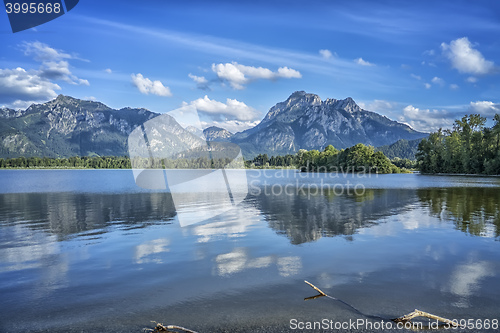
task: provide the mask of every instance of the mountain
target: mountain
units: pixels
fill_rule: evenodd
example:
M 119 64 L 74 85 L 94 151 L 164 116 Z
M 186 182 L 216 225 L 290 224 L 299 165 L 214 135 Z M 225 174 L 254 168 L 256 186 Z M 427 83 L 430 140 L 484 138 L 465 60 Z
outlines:
M 192 149 L 202 145 L 201 136 L 205 136 L 208 141 L 218 141 L 235 143 L 239 145 L 247 159 L 259 154 L 278 155 L 293 153 L 301 149 L 321 149 L 330 144 L 337 148 L 346 148 L 359 143 L 376 146 L 390 145 L 401 139 L 412 140 L 426 137 L 425 133 L 416 132 L 408 126 L 391 120 L 376 113 L 361 109 L 350 97 L 343 100 L 329 99 L 323 101 L 316 95 L 302 92 L 294 92 L 287 100 L 272 107 L 262 121 L 256 127 L 234 134 L 220 127 L 210 127 L 201 132 L 195 128 L 184 128 L 168 115 L 163 115 L 156 125 L 162 125 L 160 132 L 170 135 L 166 142 L 180 149 Z M 102 156 L 109 155 L 119 156 L 128 155 L 128 136 L 137 127 L 160 114 L 141 108 L 123 108 L 119 110 L 113 109 L 99 102 L 81 100 L 67 96 L 59 95 L 56 99 L 42 104 L 34 104 L 25 110 L 0 109 L 0 158 L 25 156 L 52 157 L 61 157 L 98 155 Z M 161 138 L 152 135 L 150 144 L 160 142 Z M 218 149 L 219 145 L 213 143 L 212 149 Z M 221 150 L 228 148 L 222 144 Z
M 202 131 L 207 141 L 229 142 L 233 134 L 225 129 L 218 127 L 214 126 L 206 128 L 206 129 Z
M 0 109 L 0 157 L 34 156 L 45 157 L 61 157 L 93 155 L 111 155 L 120 156 L 127 155 L 127 139 L 132 130 L 146 121 L 158 115 L 145 109 L 124 108 L 120 110 L 114 110 L 99 102 L 79 100 L 68 96 L 59 95 L 56 99 L 43 104 L 34 104 L 24 111 L 16 111 L 8 109 Z
M 293 93 L 286 101 L 279 103 L 272 107 L 262 121 L 256 126 L 243 132 L 237 133 L 230 140 L 240 145 L 247 157 L 260 153 L 266 153 L 272 155 L 281 155 L 295 152 L 301 149 L 316 149 L 320 150 L 330 144 L 339 149 L 349 147 L 361 142 L 366 145 L 379 146 L 388 145 L 402 139 L 411 140 L 425 137 L 427 134 L 416 131 L 404 124 L 393 121 L 379 114 L 361 109 L 351 97 L 341 100 L 331 99 L 321 100 L 319 96 L 301 91 Z
M 415 155 L 417 152 L 419 143 L 423 140 L 421 138 L 413 140 L 409 140 L 402 139 L 390 145 L 386 145 L 382 146 L 376 148 L 377 151 L 381 151 L 384 155 L 391 159 L 398 157 L 404 159 L 406 158 L 412 160 L 416 159 Z
M 202 138 L 204 135 L 203 131 L 200 129 L 194 126 L 188 126 L 184 129 L 191 133 L 197 137 L 198 137 Z
M 0 108 L 0 118 L 13 118 L 21 116 L 25 111 L 26 110 L 15 110 L 8 108 Z

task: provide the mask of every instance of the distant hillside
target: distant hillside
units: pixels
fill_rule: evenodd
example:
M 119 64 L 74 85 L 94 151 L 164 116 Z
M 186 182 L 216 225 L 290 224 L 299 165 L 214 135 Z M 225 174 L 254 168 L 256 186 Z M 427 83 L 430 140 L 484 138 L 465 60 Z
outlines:
M 132 130 L 146 121 L 158 115 L 145 109 L 136 109 L 126 108 L 119 110 L 114 110 L 99 102 L 79 100 L 68 96 L 59 95 L 56 99 L 43 104 L 34 104 L 24 111 L 15 111 L 7 109 L 0 110 L 0 157 L 34 156 L 43 157 L 61 157 L 99 155 L 107 155 L 122 156 L 128 154 L 126 141 Z
M 406 158 L 412 160 L 416 160 L 415 155 L 418 149 L 418 144 L 422 141 L 422 137 L 421 139 L 409 140 L 402 139 L 390 145 L 386 145 L 382 146 L 376 148 L 377 151 L 381 151 L 385 156 L 391 159 L 398 157 L 404 159 Z
M 330 144 L 339 149 L 350 147 L 360 143 L 377 147 L 389 156 L 408 156 L 414 158 L 414 149 L 419 142 L 412 143 L 412 140 L 423 138 L 428 134 L 418 132 L 405 125 L 389 119 L 376 113 L 361 109 L 350 97 L 343 100 L 329 99 L 323 101 L 316 95 L 303 92 L 295 92 L 287 100 L 272 107 L 262 121 L 255 127 L 239 133 L 233 134 L 223 128 L 209 127 L 202 132 L 198 129 L 189 127 L 184 129 L 172 118 L 166 126 L 175 126 L 165 130 L 184 135 L 186 140 L 181 146 L 188 149 L 203 136 L 209 141 L 233 142 L 240 146 L 246 159 L 251 159 L 259 154 L 278 155 L 292 154 L 303 148 L 308 150 L 315 149 L 322 150 Z M 130 133 L 137 127 L 160 114 L 141 108 L 126 108 L 115 110 L 99 102 L 81 100 L 67 96 L 59 95 L 56 99 L 42 104 L 34 104 L 25 110 L 0 109 L 0 158 L 27 157 L 35 156 L 40 157 L 103 156 L 121 156 L 128 155 L 127 139 Z M 408 154 L 404 141 L 395 146 L 391 145 L 401 139 L 408 141 Z M 172 143 L 171 138 L 161 144 Z
M 313 149 L 322 150 L 328 145 L 332 145 L 338 149 L 347 148 L 359 143 L 375 146 L 389 145 L 401 139 L 412 140 L 425 137 L 427 134 L 416 131 L 404 124 L 389 119 L 379 114 L 361 109 L 351 97 L 342 100 L 330 99 L 323 101 L 316 95 L 301 91 L 293 93 L 286 101 L 279 103 L 272 107 L 262 121 L 256 126 L 243 132 L 237 133 L 230 139 L 241 146 L 247 158 L 259 153 L 266 153 L 270 155 L 283 155 L 296 152 L 300 149 Z
M 207 141 L 212 141 L 229 142 L 233 135 L 234 134 L 230 132 L 225 129 L 218 127 L 214 126 L 204 129 L 203 133 Z

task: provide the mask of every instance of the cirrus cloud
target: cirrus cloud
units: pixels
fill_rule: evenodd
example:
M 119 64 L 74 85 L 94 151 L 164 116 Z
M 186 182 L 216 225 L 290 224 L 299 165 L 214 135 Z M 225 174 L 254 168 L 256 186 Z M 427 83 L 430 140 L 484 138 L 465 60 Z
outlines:
M 243 65 L 236 62 L 226 63 L 212 64 L 212 70 L 217 76 L 221 80 L 227 81 L 233 89 L 239 90 L 244 89 L 244 85 L 249 83 L 252 81 L 259 79 L 275 80 L 281 78 L 289 79 L 294 78 L 301 78 L 302 76 L 299 71 L 286 67 L 281 67 L 276 71 L 274 72 L 267 68 L 261 67 L 256 67 Z

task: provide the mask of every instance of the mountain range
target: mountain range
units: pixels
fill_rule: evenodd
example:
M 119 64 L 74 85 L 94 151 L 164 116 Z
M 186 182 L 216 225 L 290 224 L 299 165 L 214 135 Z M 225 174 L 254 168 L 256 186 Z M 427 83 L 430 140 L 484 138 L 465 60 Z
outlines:
M 379 114 L 361 109 L 351 97 L 342 100 L 330 99 L 323 101 L 316 95 L 300 91 L 292 94 L 288 99 L 273 106 L 258 125 L 245 131 L 234 134 L 220 127 L 209 127 L 202 131 L 193 127 L 182 128 L 172 117 L 168 123 L 175 127 L 176 134 L 184 135 L 190 139 L 182 144 L 189 148 L 189 142 L 195 142 L 199 145 L 197 138 L 203 137 L 208 141 L 236 142 L 241 148 L 246 159 L 261 153 L 276 155 L 294 153 L 300 149 L 322 149 L 330 144 L 339 149 L 349 147 L 359 143 L 377 147 L 391 145 L 400 140 L 413 140 L 425 137 L 426 133 L 417 132 L 405 124 L 399 123 Z M 56 99 L 42 104 L 33 104 L 25 110 L 0 109 L 0 157 L 36 156 L 41 157 L 61 157 L 99 155 L 123 156 L 128 154 L 127 140 L 130 133 L 137 127 L 160 114 L 141 108 L 123 108 L 119 110 L 113 109 L 99 102 L 82 100 L 60 94 Z

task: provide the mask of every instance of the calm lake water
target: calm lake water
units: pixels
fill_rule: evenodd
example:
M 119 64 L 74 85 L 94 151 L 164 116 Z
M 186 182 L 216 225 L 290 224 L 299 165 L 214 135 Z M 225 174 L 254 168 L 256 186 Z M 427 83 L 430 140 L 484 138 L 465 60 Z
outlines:
M 303 301 L 317 293 L 302 281 L 308 280 L 329 294 L 351 304 L 364 314 L 394 318 L 418 309 L 452 319 L 499 320 L 500 314 L 500 178 L 427 176 L 411 174 L 360 177 L 356 175 L 300 174 L 290 170 L 248 170 L 249 194 L 236 208 L 204 221 L 181 227 L 176 209 L 204 210 L 211 203 L 190 201 L 189 207 L 175 205 L 171 194 L 165 191 L 149 191 L 136 186 L 132 170 L 0 170 L 0 332 L 139 332 L 153 321 L 184 326 L 200 332 L 295 332 L 289 321 L 308 322 L 327 320 L 342 322 L 368 318 L 337 301 L 325 298 Z M 179 170 L 186 175 L 197 171 Z

